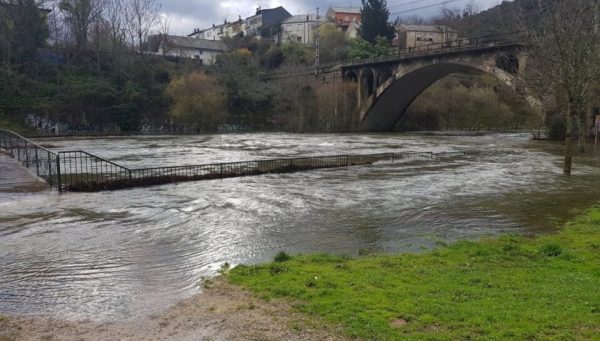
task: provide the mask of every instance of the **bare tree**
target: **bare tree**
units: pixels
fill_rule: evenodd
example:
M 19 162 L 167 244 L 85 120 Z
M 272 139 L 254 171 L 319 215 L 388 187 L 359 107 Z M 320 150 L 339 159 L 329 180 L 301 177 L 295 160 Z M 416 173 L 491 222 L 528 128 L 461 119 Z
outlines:
M 126 45 L 126 36 L 125 31 L 126 27 L 125 18 L 125 7 L 124 0 L 105 0 L 105 4 L 103 13 L 103 17 L 105 22 L 110 46 L 113 52 L 120 50 Z
M 70 32 L 73 36 L 75 41 L 75 45 L 77 49 L 84 49 L 87 47 L 89 31 L 90 27 L 101 17 L 102 9 L 102 0 L 60 0 L 59 7 L 64 14 L 65 23 L 69 26 Z
M 160 25 L 161 19 L 160 11 L 161 6 L 154 1 L 156 0 L 128 0 L 127 2 L 126 17 L 132 42 L 132 46 L 136 49 L 143 55 L 144 53 L 144 47 L 149 35 Z
M 586 133 L 585 123 L 587 114 L 594 95 L 594 88 L 600 81 L 600 35 L 599 24 L 600 0 L 537 0 L 535 13 L 522 11 L 520 22 L 521 29 L 526 32 L 530 49 L 525 78 L 529 86 L 541 94 L 551 94 L 566 113 L 567 123 L 563 173 L 570 176 L 572 169 L 572 161 L 577 143 L 583 148 L 583 138 Z M 537 24 L 531 25 L 531 15 L 538 16 Z

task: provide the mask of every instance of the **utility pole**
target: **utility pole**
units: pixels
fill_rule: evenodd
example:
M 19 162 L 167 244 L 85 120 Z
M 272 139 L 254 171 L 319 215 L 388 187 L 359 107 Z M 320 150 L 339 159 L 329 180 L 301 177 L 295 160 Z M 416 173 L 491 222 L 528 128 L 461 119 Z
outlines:
M 316 31 L 315 38 L 316 36 L 315 43 L 315 54 L 316 52 L 315 59 L 315 76 L 318 76 L 319 67 L 320 47 L 320 40 L 319 13 L 319 7 L 317 7 L 316 10 Z

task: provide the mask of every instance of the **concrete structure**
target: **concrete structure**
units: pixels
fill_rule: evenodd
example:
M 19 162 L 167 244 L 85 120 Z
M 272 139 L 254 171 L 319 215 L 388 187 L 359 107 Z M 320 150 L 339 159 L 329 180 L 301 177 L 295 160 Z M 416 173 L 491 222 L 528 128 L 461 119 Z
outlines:
M 345 32 L 348 28 L 353 22 L 360 23 L 362 18 L 361 12 L 361 8 L 351 7 L 330 7 L 328 10 L 326 15 L 328 19 L 335 23 L 338 28 Z
M 346 39 L 355 39 L 359 37 L 360 35 L 360 23 L 356 22 L 352 22 L 346 30 L 345 33 Z
M 246 21 L 246 26 L 244 31 L 244 35 L 249 36 L 258 36 L 276 41 L 280 41 L 279 28 L 279 24 L 284 20 L 292 16 L 291 14 L 281 6 L 270 9 L 262 9 L 258 8 L 255 15 L 247 18 Z
M 457 31 L 446 26 L 438 25 L 411 25 L 401 24 L 396 27 L 396 36 L 392 43 L 402 50 L 406 50 L 410 51 L 423 49 L 425 46 L 434 47 L 440 47 L 449 44 L 458 39 L 458 35 Z
M 523 93 L 534 110 L 541 114 L 541 106 L 539 101 L 530 95 L 526 88 L 519 83 L 519 72 L 524 68 L 526 61 L 526 55 L 523 51 L 523 46 L 517 42 L 504 41 L 491 43 L 479 43 L 463 47 L 443 48 L 425 53 L 402 54 L 398 56 L 345 65 L 341 66 L 342 78 L 358 82 L 358 102 L 361 122 L 360 129 L 367 131 L 383 131 L 392 130 L 412 102 L 426 89 L 440 79 L 450 74 L 478 71 L 488 73 L 493 75 L 515 90 Z
M 164 55 L 195 59 L 200 60 L 204 64 L 208 65 L 213 64 L 216 60 L 217 56 L 228 50 L 226 46 L 221 40 L 209 40 L 190 37 L 173 36 L 169 35 L 162 40 L 158 49 L 158 53 Z
M 303 15 L 298 15 L 287 18 L 281 22 L 281 43 L 293 42 L 311 45 L 315 43 L 315 36 L 317 24 L 317 19 L 315 14 L 307 14 Z

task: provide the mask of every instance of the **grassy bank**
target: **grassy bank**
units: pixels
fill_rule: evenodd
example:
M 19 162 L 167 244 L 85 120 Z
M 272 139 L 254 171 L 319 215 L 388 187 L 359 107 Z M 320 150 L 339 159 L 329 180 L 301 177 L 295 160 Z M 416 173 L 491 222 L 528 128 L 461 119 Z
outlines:
M 316 315 L 343 326 L 348 335 L 378 340 L 393 339 L 437 340 L 444 339 L 554 339 L 559 340 L 598 339 L 600 334 L 600 207 L 594 207 L 555 234 L 533 238 L 505 236 L 498 239 L 473 242 L 464 241 L 423 254 L 409 254 L 353 258 L 328 255 L 295 256 L 288 259 L 282 255 L 274 263 L 255 266 L 238 266 L 229 273 L 230 281 L 248 288 L 266 299 L 280 297 L 290 299 L 300 311 Z

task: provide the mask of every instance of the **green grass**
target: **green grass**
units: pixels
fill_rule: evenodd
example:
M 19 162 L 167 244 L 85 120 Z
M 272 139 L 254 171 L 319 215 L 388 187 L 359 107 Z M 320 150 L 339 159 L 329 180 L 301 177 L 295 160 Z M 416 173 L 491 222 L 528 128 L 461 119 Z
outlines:
M 283 297 L 289 299 L 296 308 L 310 315 L 319 316 L 330 322 L 342 325 L 348 335 L 373 340 L 499 340 L 503 339 L 528 340 L 600 340 L 600 207 L 595 207 L 567 225 L 559 233 L 533 238 L 514 236 L 504 236 L 498 239 L 474 242 L 464 241 L 423 254 L 380 255 L 355 258 L 323 254 L 294 256 L 287 261 L 255 266 L 238 266 L 228 273 L 230 282 L 249 288 L 266 299 Z

